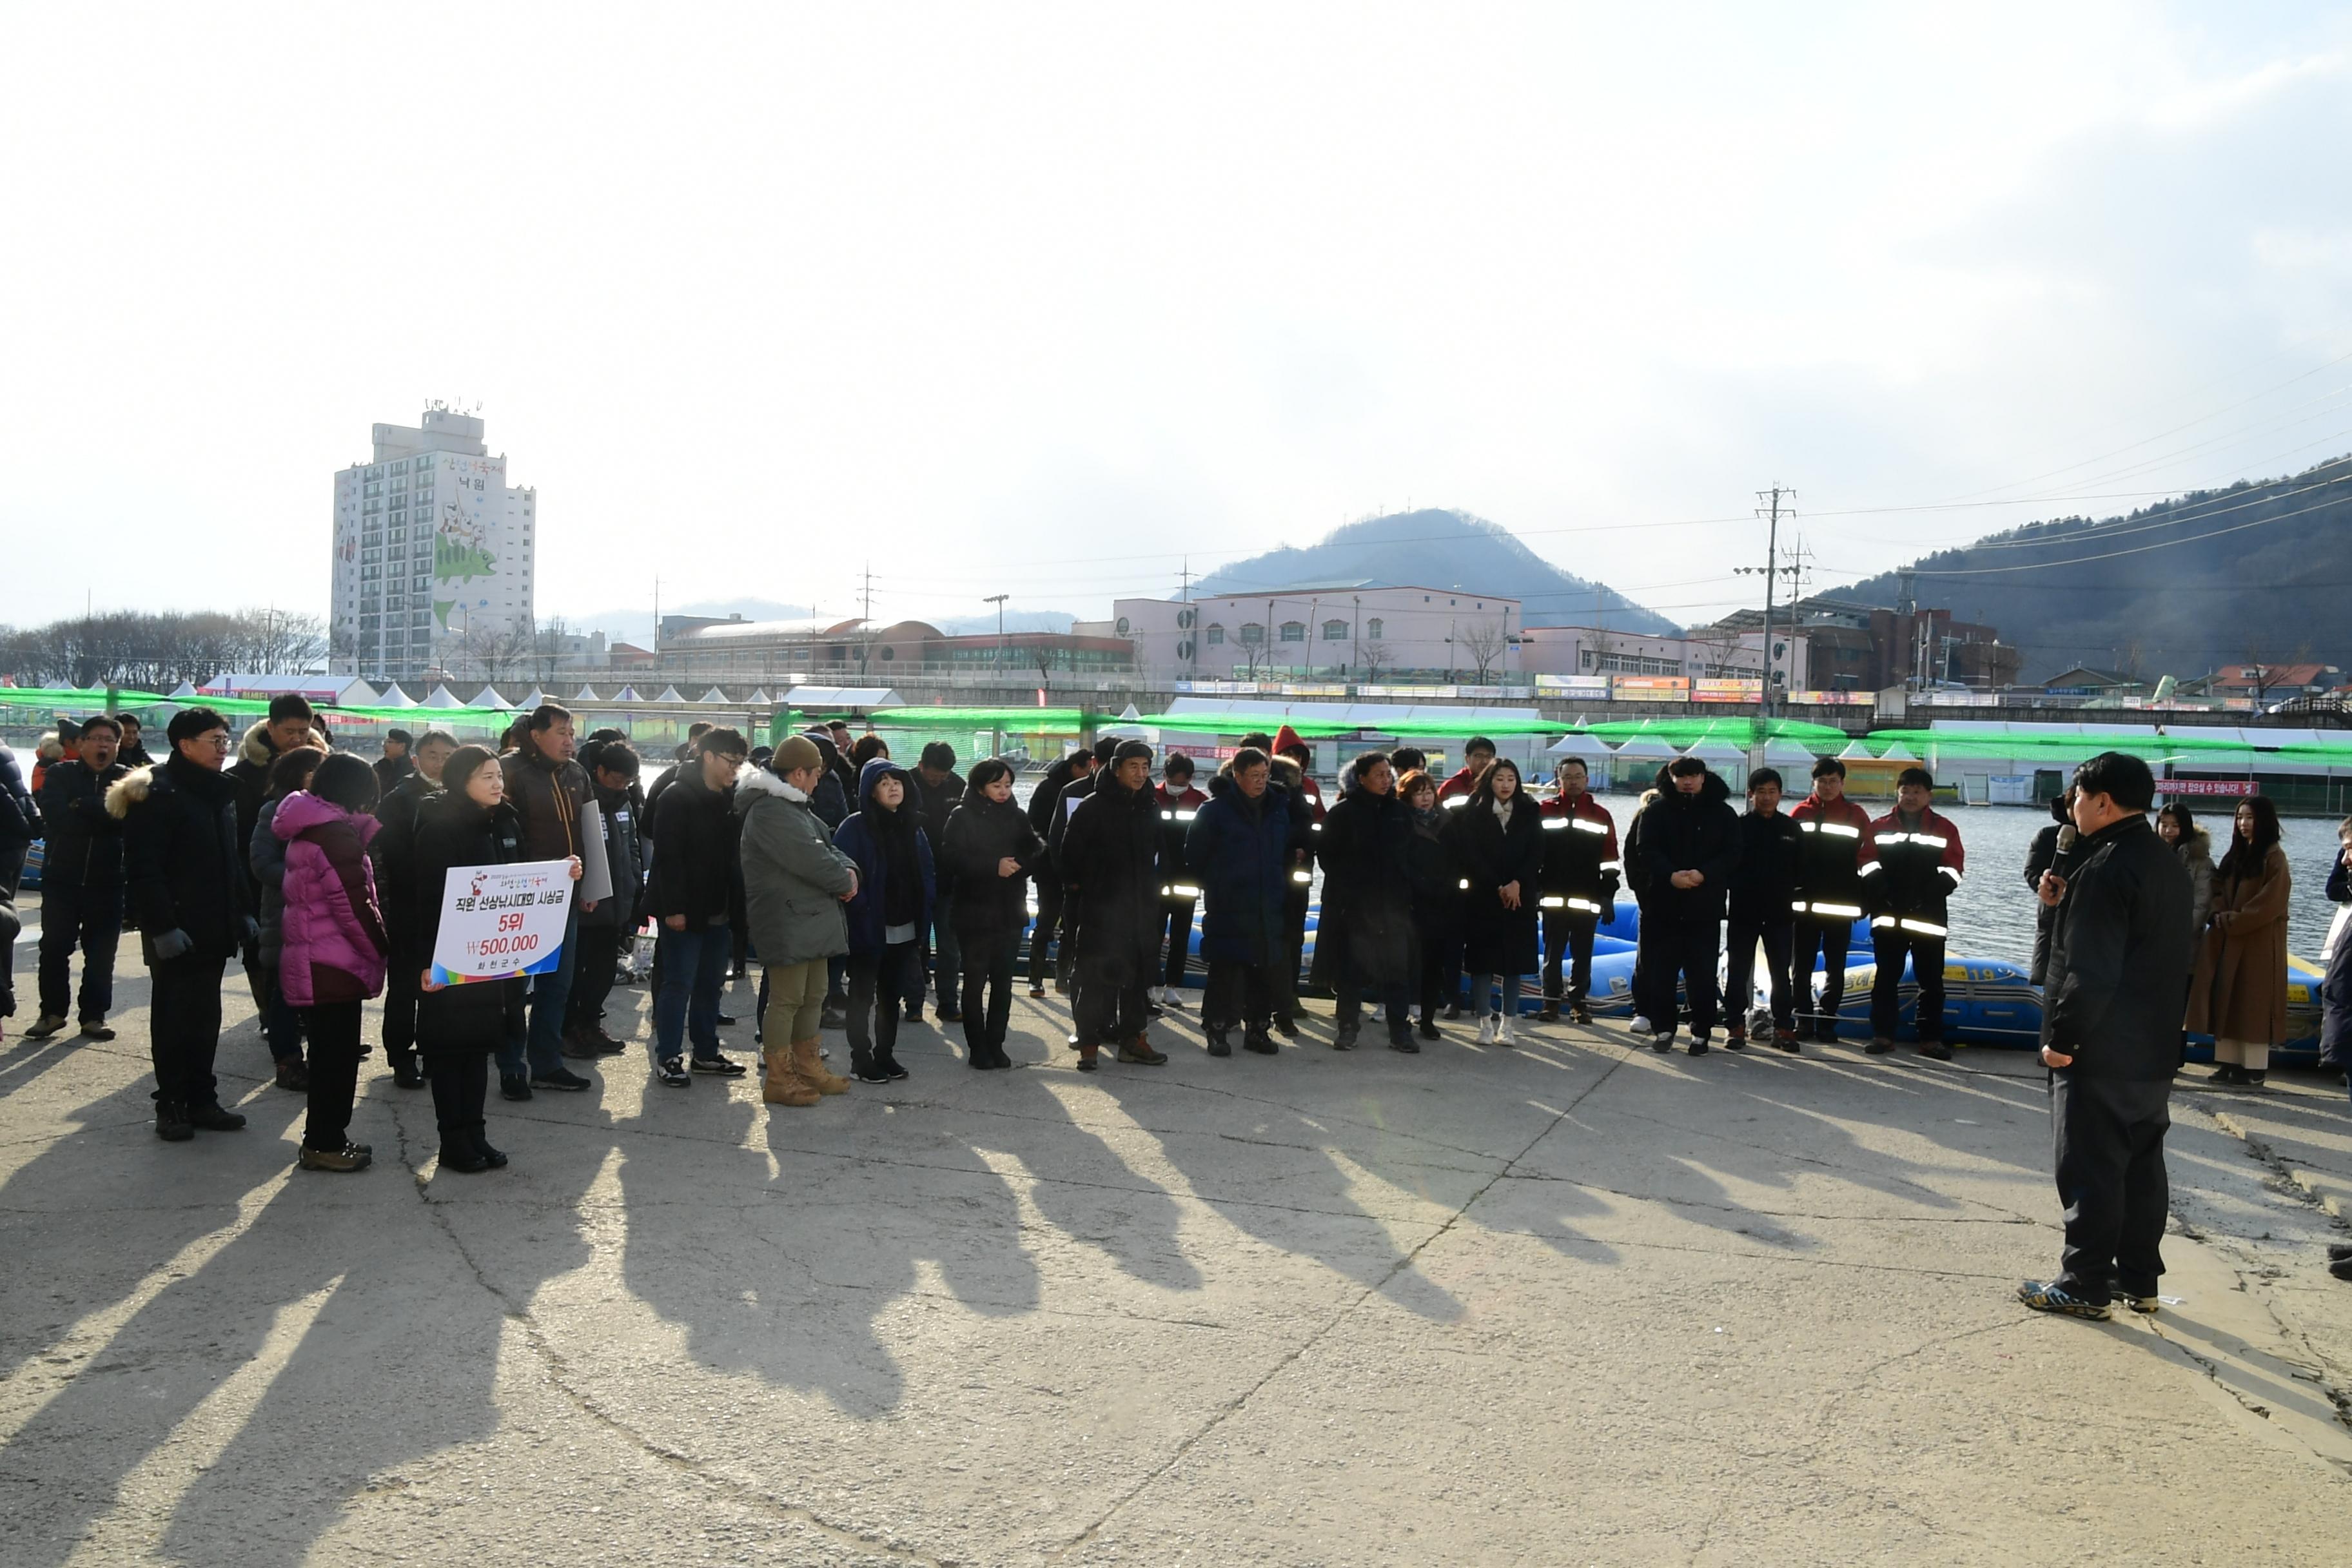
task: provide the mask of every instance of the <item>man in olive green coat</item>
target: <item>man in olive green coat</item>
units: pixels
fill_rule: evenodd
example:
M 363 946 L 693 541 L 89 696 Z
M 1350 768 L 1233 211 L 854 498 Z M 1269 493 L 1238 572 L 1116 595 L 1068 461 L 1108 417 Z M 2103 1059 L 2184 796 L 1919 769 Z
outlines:
M 765 971 L 768 1003 L 762 1024 L 765 1073 L 761 1096 L 767 1103 L 800 1107 L 815 1104 L 821 1095 L 845 1092 L 849 1081 L 826 1070 L 819 1055 L 820 1015 L 826 986 L 827 960 L 849 950 L 843 906 L 857 890 L 855 863 L 835 847 L 809 799 L 824 773 L 824 760 L 812 741 L 794 735 L 779 746 L 767 767 L 746 765 L 738 775 L 734 799 L 742 821 L 740 853 L 750 938 Z

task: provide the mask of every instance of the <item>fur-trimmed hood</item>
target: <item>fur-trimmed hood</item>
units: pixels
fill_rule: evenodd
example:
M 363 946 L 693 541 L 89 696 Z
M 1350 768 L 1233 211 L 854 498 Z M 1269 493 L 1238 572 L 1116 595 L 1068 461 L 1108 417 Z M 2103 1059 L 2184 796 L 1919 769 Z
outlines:
M 2211 836 L 2204 827 L 2193 827 L 2185 838 L 2172 847 L 2184 861 L 2192 862 L 2200 858 L 2210 862 Z
M 243 736 L 238 748 L 238 760 L 266 772 L 278 754 L 268 738 L 268 721 L 265 718 L 250 726 Z M 320 751 L 331 753 L 332 748 L 327 737 L 314 727 L 309 733 L 309 744 Z
M 736 810 L 744 811 L 761 795 L 772 796 L 804 805 L 811 804 L 809 795 L 795 788 L 767 766 L 746 762 L 738 771 L 734 789 Z
M 154 773 L 162 764 L 158 763 L 136 769 L 119 779 L 108 789 L 105 799 L 105 808 L 109 816 L 118 820 L 125 820 L 132 807 L 145 801 L 152 791 Z

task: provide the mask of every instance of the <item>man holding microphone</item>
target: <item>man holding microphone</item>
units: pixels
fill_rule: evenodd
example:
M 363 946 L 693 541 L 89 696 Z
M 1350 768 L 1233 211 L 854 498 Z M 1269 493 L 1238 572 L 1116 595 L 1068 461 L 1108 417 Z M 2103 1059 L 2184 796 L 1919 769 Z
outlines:
M 2081 763 L 2074 774 L 2071 816 L 2079 836 L 2067 876 L 2045 871 L 2037 892 L 2057 913 L 2048 960 L 2042 1058 L 2051 1071 L 2056 1183 L 2064 1206 L 2063 1270 L 2053 1281 L 2025 1280 L 2016 1293 L 2032 1310 L 2104 1321 L 2116 1298 L 2138 1312 L 2155 1312 L 2168 1193 L 2164 1151 L 2170 1083 L 2182 1059 L 2179 1018 L 2191 953 L 2189 876 L 2146 819 L 2155 796 L 2152 772 L 2137 758 L 2109 751 Z

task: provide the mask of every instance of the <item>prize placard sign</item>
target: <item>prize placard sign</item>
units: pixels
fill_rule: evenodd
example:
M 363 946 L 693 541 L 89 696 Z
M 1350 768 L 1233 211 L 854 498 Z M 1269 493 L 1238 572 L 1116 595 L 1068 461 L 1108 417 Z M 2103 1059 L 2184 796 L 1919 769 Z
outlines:
M 440 922 L 432 959 L 434 980 L 446 984 L 470 984 L 554 971 L 559 963 L 573 888 L 568 860 L 555 860 L 449 868 L 445 885 Z

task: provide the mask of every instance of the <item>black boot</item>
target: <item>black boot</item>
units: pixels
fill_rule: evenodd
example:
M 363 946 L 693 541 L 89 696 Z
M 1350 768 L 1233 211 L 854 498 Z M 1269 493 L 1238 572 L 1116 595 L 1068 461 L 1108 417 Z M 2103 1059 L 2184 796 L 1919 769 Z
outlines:
M 888 1073 L 882 1068 L 875 1054 L 869 1049 L 852 1049 L 852 1078 L 860 1082 L 870 1084 L 882 1084 L 891 1081 Z
M 169 1142 L 183 1142 L 192 1140 L 195 1130 L 187 1119 L 185 1107 L 178 1101 L 157 1100 L 155 1132 L 160 1139 Z
M 247 1124 L 245 1115 L 226 1110 L 215 1101 L 203 1105 L 191 1105 L 186 1108 L 184 1120 L 195 1129 L 215 1131 L 230 1131 L 241 1130 Z
M 1207 1055 L 1216 1058 L 1229 1058 L 1232 1054 L 1232 1047 L 1228 1029 L 1222 1027 L 1210 1027 L 1205 1030 Z

